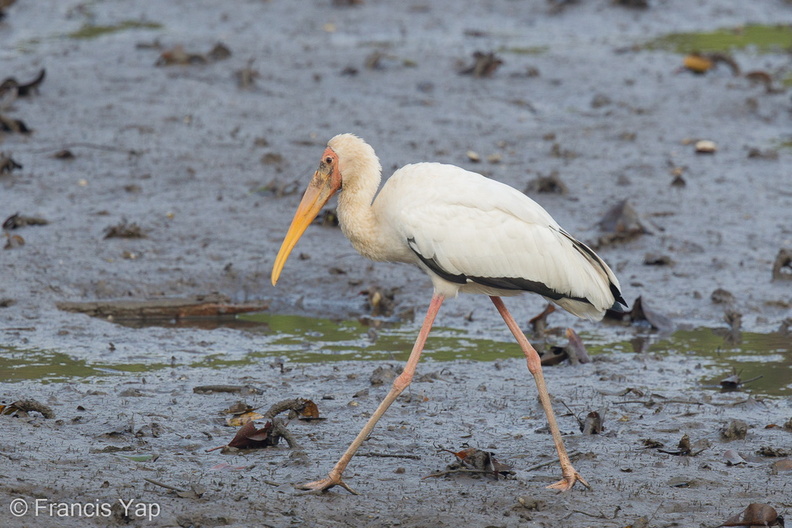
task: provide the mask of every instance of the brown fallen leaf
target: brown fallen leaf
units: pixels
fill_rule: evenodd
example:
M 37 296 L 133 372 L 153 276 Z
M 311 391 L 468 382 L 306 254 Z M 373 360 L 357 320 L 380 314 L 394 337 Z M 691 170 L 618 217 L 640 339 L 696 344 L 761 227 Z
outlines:
M 772 280 L 792 280 L 792 249 L 781 248 L 779 251 L 774 262 L 772 270 Z
M 251 410 L 230 416 L 226 418 L 226 425 L 231 426 L 238 427 L 243 426 L 250 422 L 262 419 L 265 417 L 261 414 Z
M 472 65 L 465 67 L 458 72 L 462 75 L 471 75 L 476 78 L 491 77 L 495 72 L 504 62 L 492 52 L 485 53 L 477 50 L 473 55 L 474 61 Z
M 424 478 L 438 477 L 458 473 L 478 474 L 491 475 L 497 480 L 500 476 L 508 477 L 514 475 L 510 465 L 502 463 L 495 458 L 493 453 L 469 447 L 457 452 L 442 448 L 439 450 L 453 454 L 457 461 L 447 466 L 446 470 L 437 472 L 423 477 Z
M 7 154 L 3 152 L 0 152 L 0 174 L 7 174 L 12 172 L 15 170 L 24 168 L 23 166 L 12 158 L 10 154 Z
M 543 311 L 529 320 L 529 324 L 532 324 L 534 339 L 542 338 L 545 334 L 545 331 L 547 327 L 547 319 L 549 315 L 556 311 L 555 306 L 549 302 Z
M 771 505 L 760 503 L 751 503 L 741 512 L 732 516 L 725 522 L 718 526 L 763 526 L 767 527 L 774 526 L 784 526 L 783 519 Z
M 670 318 L 650 308 L 640 295 L 633 303 L 633 308 L 629 311 L 623 311 L 611 309 L 606 310 L 606 318 L 614 320 L 635 323 L 647 322 L 653 328 L 664 332 L 673 330 L 674 324 Z
M 583 435 L 588 435 L 601 434 L 604 430 L 604 421 L 598 411 L 591 411 L 583 421 L 581 429 Z
M 589 363 L 591 360 L 587 352 L 587 350 L 582 340 L 571 327 L 566 329 L 566 336 L 568 339 L 567 353 L 569 356 L 570 361 L 573 365 Z
M 9 77 L 3 80 L 0 84 L 0 96 L 2 96 L 8 92 L 15 91 L 17 97 L 25 97 L 38 92 L 38 88 L 45 78 L 46 74 L 46 70 L 42 68 L 37 76 L 32 80 L 22 84 L 13 77 Z
M 2 225 L 3 229 L 12 230 L 27 226 L 35 226 L 48 225 L 49 222 L 45 219 L 37 217 L 25 216 L 18 213 L 12 215 L 5 220 Z
M 242 426 L 231 441 L 229 442 L 228 447 L 234 447 L 242 449 L 262 448 L 277 445 L 278 438 L 271 435 L 273 424 L 269 421 L 261 428 L 258 430 L 253 422 L 249 422 Z
M 114 238 L 127 238 L 131 239 L 146 238 L 146 235 L 142 228 L 136 223 L 129 223 L 124 219 L 118 224 L 105 228 L 105 239 Z
M 625 199 L 610 208 L 598 223 L 601 230 L 607 232 L 598 238 L 595 247 L 601 247 L 617 243 L 627 242 L 636 238 L 644 234 L 650 234 L 651 232 L 644 224 L 641 220 L 637 212 L 632 206 L 629 201 Z
M 710 53 L 702 53 L 694 52 L 684 57 L 683 62 L 683 67 L 692 72 L 698 74 L 703 74 L 711 70 L 719 63 L 726 64 L 732 71 L 733 75 L 739 76 L 741 71 L 739 66 L 733 57 L 727 54 L 718 52 Z
M 8 117 L 0 114 L 0 131 L 12 133 L 27 134 L 31 133 L 31 131 L 25 123 L 21 120 L 13 118 Z

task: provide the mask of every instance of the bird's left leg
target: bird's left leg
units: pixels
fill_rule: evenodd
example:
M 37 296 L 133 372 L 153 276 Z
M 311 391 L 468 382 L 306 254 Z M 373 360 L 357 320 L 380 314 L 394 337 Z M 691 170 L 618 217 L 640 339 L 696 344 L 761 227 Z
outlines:
M 571 489 L 577 481 L 589 488 L 591 487 L 582 476 L 574 469 L 566 451 L 554 414 L 541 367 L 541 359 L 524 334 L 517 323 L 506 308 L 501 298 L 496 296 L 490 296 L 492 301 L 518 342 L 526 357 L 528 368 L 535 380 L 537 387 L 540 401 L 545 412 L 549 426 L 559 458 L 563 476 L 562 480 L 547 487 L 566 491 Z
M 443 295 L 435 294 L 432 299 L 423 324 L 403 372 L 394 381 L 391 389 L 374 413 L 325 479 L 298 485 L 298 489 L 318 491 L 325 491 L 337 485 L 354 494 L 358 494 L 342 481 L 342 474 L 357 450 L 369 435 L 378 421 L 388 408 L 411 382 L 430 330 L 444 299 Z

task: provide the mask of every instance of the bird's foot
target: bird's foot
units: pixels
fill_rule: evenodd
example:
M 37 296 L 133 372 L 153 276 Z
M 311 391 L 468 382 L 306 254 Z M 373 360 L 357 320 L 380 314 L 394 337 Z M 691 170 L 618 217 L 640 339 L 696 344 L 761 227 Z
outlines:
M 588 483 L 574 468 L 570 468 L 570 471 L 563 471 L 564 475 L 563 479 L 546 487 L 550 489 L 557 489 L 561 491 L 568 491 L 573 488 L 576 482 L 580 482 L 584 486 L 589 489 L 591 489 L 591 487 Z
M 352 494 L 357 495 L 359 494 L 351 488 L 341 479 L 340 475 L 335 477 L 331 475 L 324 479 L 319 480 L 295 486 L 297 489 L 309 491 L 323 492 L 327 491 L 335 486 L 340 486 Z

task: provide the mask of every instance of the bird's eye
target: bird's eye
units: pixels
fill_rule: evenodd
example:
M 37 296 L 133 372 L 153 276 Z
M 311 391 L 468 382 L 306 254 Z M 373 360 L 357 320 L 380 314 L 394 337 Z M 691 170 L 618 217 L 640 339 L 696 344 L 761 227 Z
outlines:
M 333 160 L 333 158 L 329 156 L 325 158 L 325 163 L 330 164 L 332 164 Z

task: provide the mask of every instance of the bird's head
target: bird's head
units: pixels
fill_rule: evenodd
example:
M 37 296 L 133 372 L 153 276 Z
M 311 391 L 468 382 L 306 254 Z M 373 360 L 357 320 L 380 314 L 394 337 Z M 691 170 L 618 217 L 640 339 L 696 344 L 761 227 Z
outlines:
M 275 285 L 289 255 L 302 235 L 332 196 L 344 187 L 354 187 L 357 183 L 357 175 L 365 171 L 365 164 L 375 164 L 378 175 L 380 170 L 379 162 L 372 147 L 354 134 L 340 134 L 330 139 L 319 164 L 302 198 L 273 265 L 271 277 L 272 284 Z

